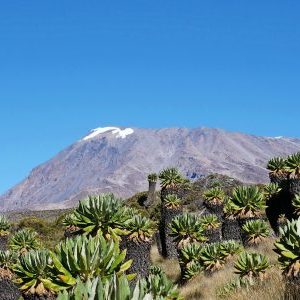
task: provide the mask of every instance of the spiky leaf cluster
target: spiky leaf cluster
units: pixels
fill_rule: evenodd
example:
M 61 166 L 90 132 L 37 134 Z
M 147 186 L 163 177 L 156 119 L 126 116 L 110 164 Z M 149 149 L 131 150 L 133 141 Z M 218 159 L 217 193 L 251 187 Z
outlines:
M 0 236 L 5 236 L 9 234 L 9 230 L 11 225 L 10 224 L 8 220 L 5 215 L 0 215 Z
M 226 261 L 226 257 L 220 245 L 220 243 L 214 243 L 212 244 L 208 244 L 203 250 L 200 257 L 201 262 L 206 270 L 211 272 L 219 270 L 222 268 Z
M 52 261 L 50 257 L 49 252 L 45 250 L 33 250 L 20 257 L 17 263 L 14 268 L 14 271 L 17 276 L 17 282 L 19 286 L 21 291 L 28 294 L 40 296 L 49 296 L 64 288 L 54 282 L 53 275 L 51 271 L 52 265 Z
M 102 282 L 100 277 L 96 277 L 90 280 L 90 279 L 83 283 L 79 278 L 73 289 L 66 291 L 62 292 L 58 295 L 57 300 L 80 300 L 84 299 L 91 300 L 112 300 L 110 299 L 119 300 L 144 300 L 149 299 L 144 290 L 140 288 L 139 284 L 136 285 L 134 289 L 131 289 L 130 285 L 125 275 L 119 277 L 114 274 L 112 278 L 109 280 Z
M 269 170 L 270 174 L 277 176 L 279 176 L 285 173 L 286 173 L 286 159 L 281 157 L 275 157 L 271 159 L 270 159 L 267 165 L 267 169 Z
M 180 264 L 185 265 L 186 265 L 193 261 L 199 261 L 200 258 L 202 253 L 205 248 L 206 247 L 198 243 L 189 243 L 182 247 L 179 252 L 179 260 Z
M 11 250 L 16 252 L 20 254 L 24 254 L 31 250 L 36 250 L 40 248 L 41 246 L 40 242 L 38 238 L 38 234 L 34 231 L 30 229 L 25 228 L 16 232 L 10 239 L 9 242 L 9 247 Z
M 183 177 L 177 168 L 171 167 L 173 168 L 167 168 L 163 170 L 159 173 L 159 177 L 161 186 L 161 188 L 175 188 L 181 184 L 185 181 Z
M 14 252 L 10 251 L 9 250 L 5 251 L 0 250 L 0 268 L 5 269 L 12 269 L 12 268 L 14 264 L 17 260 L 18 255 Z
M 218 187 L 214 187 L 214 188 L 209 189 L 205 191 L 203 195 L 205 200 L 215 205 L 219 205 L 223 203 L 225 199 L 225 193 L 222 189 Z
M 265 204 L 265 200 L 263 195 L 259 188 L 255 186 L 239 186 L 234 189 L 231 197 L 229 201 L 232 209 L 235 215 L 241 218 L 246 217 L 254 217 L 260 215 L 262 209 L 266 207 Z
M 298 277 L 300 270 L 300 218 L 296 219 L 298 220 L 287 221 L 287 224 L 279 229 L 280 231 L 280 237 L 278 241 L 276 241 L 275 246 L 276 247 L 275 252 L 279 254 L 279 258 L 278 259 L 285 274 L 289 277 Z
M 184 244 L 194 242 L 202 242 L 206 241 L 206 237 L 204 235 L 204 229 L 201 223 L 200 217 L 192 214 L 185 213 L 187 214 L 185 214 L 176 216 L 172 221 L 170 225 L 171 230 L 171 234 L 170 235 L 175 238 L 175 240 L 178 244 L 181 248 Z
M 219 242 L 220 252 L 222 256 L 224 256 L 225 259 L 227 259 L 240 252 L 241 252 L 242 248 L 241 244 L 233 240 L 227 240 L 229 241 L 224 241 L 220 243 Z
M 216 215 L 212 214 L 210 215 L 205 215 L 200 217 L 200 221 L 204 229 L 208 229 L 208 230 L 212 229 L 216 229 L 220 227 L 221 223 L 219 221 L 218 217 Z
M 295 214 L 299 216 L 300 214 L 300 195 L 295 195 L 295 196 L 292 201 L 293 209 L 294 207 Z
M 265 221 L 259 220 L 249 220 L 242 226 L 242 230 L 244 231 L 247 236 L 247 241 L 250 245 L 251 244 L 257 245 L 270 235 L 270 229 L 268 225 Z
M 300 178 L 300 152 L 293 154 L 287 157 L 286 162 L 286 169 L 289 173 L 290 177 L 295 178 Z
M 87 199 L 80 201 L 79 206 L 75 209 L 74 213 L 75 225 L 83 230 L 83 231 L 92 235 L 96 235 L 98 233 L 102 234 L 107 238 L 116 238 L 120 235 L 124 234 L 123 227 L 125 223 L 130 217 L 121 200 L 122 199 L 117 198 L 112 194 L 103 194 L 98 196 L 89 196 Z
M 266 184 L 263 189 L 264 194 L 266 198 L 267 199 L 271 199 L 273 196 L 278 194 L 282 189 L 278 184 L 279 183 L 268 183 L 270 184 Z
M 257 278 L 263 279 L 266 271 L 269 267 L 269 264 L 268 260 L 266 256 L 261 254 L 255 253 L 242 252 L 234 266 L 236 270 L 236 273 L 240 275 L 242 277 L 246 277 L 250 279 Z
M 70 213 L 66 215 L 62 221 L 62 224 L 67 227 L 76 227 L 76 223 L 74 214 L 72 213 Z
M 156 173 L 152 173 L 148 175 L 148 181 L 151 182 L 156 182 L 158 178 L 158 175 Z
M 169 194 L 165 197 L 164 202 L 164 206 L 169 209 L 179 209 L 177 208 L 181 207 L 182 203 L 181 199 L 174 194 Z
M 135 215 L 137 216 L 134 216 L 126 222 L 125 229 L 126 229 L 126 233 L 130 239 L 137 243 L 146 242 L 147 242 L 151 241 L 154 234 L 156 230 L 156 224 L 148 218 L 140 215 Z
M 189 280 L 201 273 L 204 269 L 204 266 L 198 261 L 192 261 L 187 265 L 186 266 L 185 271 L 183 275 L 183 279 L 188 280 Z
M 99 276 L 104 279 L 109 278 L 115 273 L 118 275 L 122 275 L 131 265 L 132 261 L 125 261 L 126 251 L 120 251 L 118 243 L 112 240 L 106 241 L 103 236 L 92 237 L 90 236 L 78 236 L 72 239 L 67 239 L 56 246 L 54 253 L 51 254 L 57 276 L 63 284 L 70 285 L 76 284 L 76 278 L 79 278 L 83 281 Z

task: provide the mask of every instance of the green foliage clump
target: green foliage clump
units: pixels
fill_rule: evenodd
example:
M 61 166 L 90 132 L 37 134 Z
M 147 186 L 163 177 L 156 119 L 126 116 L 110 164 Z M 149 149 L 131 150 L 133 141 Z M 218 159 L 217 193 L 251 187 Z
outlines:
M 281 266 L 285 275 L 289 278 L 294 278 L 299 276 L 300 268 L 300 218 L 296 219 L 298 220 L 287 221 L 287 225 L 280 228 L 280 238 L 275 243 L 276 248 L 274 251 L 280 255 L 278 259 Z
M 219 205 L 223 203 L 225 199 L 225 192 L 219 187 L 215 187 L 210 189 L 209 189 L 205 191 L 203 195 L 205 200 L 215 205 Z
M 41 244 L 38 238 L 38 235 L 34 230 L 25 228 L 16 232 L 10 239 L 9 242 L 9 247 L 12 251 L 16 252 L 20 255 L 24 254 L 30 251 L 31 250 L 36 250 L 40 248 Z
M 241 253 L 237 261 L 234 266 L 235 266 L 236 272 L 238 274 L 242 277 L 246 277 L 250 280 L 257 278 L 264 279 L 264 276 L 266 271 L 269 267 L 269 263 L 267 257 L 264 255 L 256 253 L 252 253 L 245 252 Z
M 267 238 L 270 234 L 270 229 L 268 225 L 265 221 L 259 220 L 249 220 L 251 221 L 247 221 L 242 227 L 243 232 L 244 231 L 247 236 L 247 242 L 251 245 L 256 245 L 258 244 Z
M 9 234 L 9 230 L 11 226 L 8 220 L 5 215 L 0 215 L 0 237 L 3 236 L 5 236 Z
M 242 186 L 234 189 L 232 196 L 229 201 L 229 204 L 234 215 L 235 215 L 241 218 L 246 217 L 254 217 L 260 215 L 265 207 L 265 199 L 263 194 L 257 186 Z

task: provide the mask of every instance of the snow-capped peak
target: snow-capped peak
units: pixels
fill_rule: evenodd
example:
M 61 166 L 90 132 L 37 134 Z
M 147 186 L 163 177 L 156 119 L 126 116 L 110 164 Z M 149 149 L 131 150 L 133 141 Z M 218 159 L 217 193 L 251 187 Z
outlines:
M 89 135 L 85 136 L 82 140 L 88 140 L 93 138 L 99 135 L 100 134 L 110 131 L 117 137 L 115 138 L 122 138 L 122 139 L 126 138 L 126 136 L 131 134 L 135 131 L 131 128 L 129 128 L 121 129 L 117 127 L 101 127 L 93 129 L 92 129 Z

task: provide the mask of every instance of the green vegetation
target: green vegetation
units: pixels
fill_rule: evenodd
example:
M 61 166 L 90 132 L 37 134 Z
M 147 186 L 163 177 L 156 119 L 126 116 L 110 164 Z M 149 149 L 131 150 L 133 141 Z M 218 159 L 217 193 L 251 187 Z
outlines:
M 164 206 L 169 209 L 178 209 L 182 204 L 182 203 L 181 199 L 177 197 L 178 196 L 173 194 L 169 194 L 165 197 L 164 202 Z
M 38 239 L 38 234 L 34 231 L 30 229 L 23 229 L 21 230 L 16 232 L 10 239 L 9 244 L 9 248 L 20 255 L 22 255 L 30 251 L 30 250 L 34 250 L 38 249 L 42 246 L 41 245 Z
M 159 173 L 160 185 L 161 183 L 161 188 L 175 188 L 179 185 L 183 183 L 184 183 L 185 180 L 177 168 L 168 168 L 163 170 Z
M 214 188 L 209 189 L 205 191 L 203 195 L 206 201 L 207 201 L 214 205 L 219 205 L 223 203 L 225 199 L 225 193 L 222 189 L 218 187 L 214 187 Z
M 242 186 L 234 189 L 231 197 L 229 201 L 229 204 L 234 214 L 240 218 L 243 218 L 259 216 L 262 214 L 262 210 L 266 207 L 265 204 L 265 200 L 263 195 L 259 188 L 255 186 Z
M 286 169 L 289 173 L 290 177 L 296 178 L 300 178 L 300 152 L 293 154 L 287 157 L 286 161 L 286 165 L 285 167 Z
M 11 226 L 9 222 L 5 216 L 1 215 L 0 216 L 0 237 L 3 236 L 5 236 L 9 234 L 9 230 Z
M 251 245 L 256 245 L 260 243 L 267 238 L 270 234 L 270 229 L 268 225 L 265 221 L 259 220 L 250 220 L 245 223 L 242 227 L 243 232 L 245 233 L 247 237 L 247 241 L 246 242 Z
M 242 253 L 241 253 L 236 263 L 235 262 L 236 273 L 240 275 L 242 277 L 247 277 L 250 281 L 254 278 L 258 278 L 263 279 L 266 271 L 269 267 L 269 263 L 267 257 L 264 255 L 256 253 L 250 253 L 244 252 Z

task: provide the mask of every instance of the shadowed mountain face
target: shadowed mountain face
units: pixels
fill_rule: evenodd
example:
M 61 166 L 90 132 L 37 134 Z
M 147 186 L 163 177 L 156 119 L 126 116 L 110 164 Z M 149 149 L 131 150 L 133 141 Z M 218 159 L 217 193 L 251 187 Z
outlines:
M 45 163 L 33 169 L 27 178 L 0 197 L 0 210 L 31 209 L 45 209 L 71 207 L 80 199 L 89 194 L 108 192 L 112 192 L 126 198 L 139 191 L 148 189 L 147 176 L 150 172 L 158 172 L 165 167 L 176 166 L 188 177 L 195 178 L 210 173 L 220 173 L 234 177 L 244 182 L 262 183 L 268 181 L 267 172 L 264 168 L 268 159 L 274 156 L 287 155 L 300 150 L 300 139 L 296 139 L 280 137 L 276 138 L 261 137 L 224 131 L 217 129 L 200 128 L 196 129 L 174 128 L 156 130 L 152 129 L 126 128 L 107 127 L 95 129 L 88 135 L 67 148 Z

